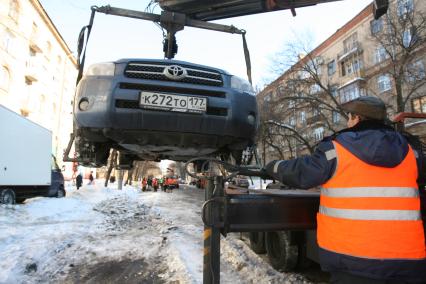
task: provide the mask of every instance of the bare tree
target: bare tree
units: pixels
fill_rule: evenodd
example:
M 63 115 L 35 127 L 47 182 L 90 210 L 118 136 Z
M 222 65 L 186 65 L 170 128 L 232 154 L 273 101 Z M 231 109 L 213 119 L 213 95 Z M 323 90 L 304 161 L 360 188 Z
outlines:
M 337 89 L 330 82 L 327 76 L 324 76 L 324 63 L 327 59 L 320 57 L 311 47 L 312 39 L 309 35 L 304 38 L 296 37 L 295 41 L 287 42 L 281 52 L 277 54 L 272 67 L 272 72 L 283 74 L 272 85 L 270 89 L 274 90 L 270 95 L 266 95 L 265 101 L 261 103 L 261 128 L 259 141 L 274 150 L 275 154 L 283 158 L 283 151 L 288 153 L 286 158 L 293 158 L 301 149 L 311 153 L 322 134 L 315 136 L 313 132 L 314 127 L 320 128 L 325 132 L 332 134 L 342 127 L 333 120 L 337 115 L 346 118 L 346 113 L 342 110 L 337 94 Z
M 380 70 L 385 70 L 380 74 L 388 74 L 393 80 L 396 94 L 395 101 L 391 105 L 396 113 L 406 111 L 408 103 L 412 97 L 416 95 L 426 82 L 425 77 L 425 67 L 419 60 L 419 55 L 424 54 L 425 50 L 426 34 L 426 16 L 420 7 L 414 7 L 414 0 L 410 1 L 398 1 L 389 8 L 387 15 L 371 23 L 371 32 L 373 41 L 378 45 L 375 56 L 376 62 L 380 64 Z M 416 3 L 420 6 L 420 0 Z

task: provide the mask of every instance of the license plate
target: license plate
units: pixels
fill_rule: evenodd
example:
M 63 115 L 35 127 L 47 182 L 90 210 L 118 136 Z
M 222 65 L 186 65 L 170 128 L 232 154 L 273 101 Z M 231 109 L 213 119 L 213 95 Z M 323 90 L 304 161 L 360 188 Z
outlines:
M 207 98 L 203 97 L 193 96 L 189 96 L 173 95 L 161 93 L 149 92 L 141 92 L 140 101 L 140 107 L 148 109 L 156 109 L 170 111 L 180 112 L 201 113 L 206 112 L 207 106 Z

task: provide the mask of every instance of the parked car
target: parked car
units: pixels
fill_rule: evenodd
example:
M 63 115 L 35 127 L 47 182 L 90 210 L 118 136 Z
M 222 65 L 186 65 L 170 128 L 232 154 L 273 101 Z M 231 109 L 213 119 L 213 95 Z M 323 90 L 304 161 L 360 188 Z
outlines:
M 172 189 L 179 188 L 179 182 L 178 177 L 174 176 L 168 176 L 170 177 L 166 177 L 164 182 L 163 184 L 163 188 L 166 189 Z
M 241 158 L 243 150 L 253 145 L 258 122 L 258 111 L 253 89 L 249 82 L 220 69 L 177 60 L 129 59 L 123 59 L 113 62 L 91 65 L 78 85 L 74 102 L 74 123 L 75 145 L 81 165 L 98 167 L 105 165 L 111 148 L 118 149 L 120 153 L 119 163 L 121 167 L 132 164 L 133 160 L 149 160 L 158 161 L 164 159 L 179 161 L 186 161 L 193 157 L 202 156 L 232 155 L 238 162 Z
M 248 188 L 250 184 L 249 181 L 247 177 L 238 175 L 231 180 L 231 184 L 236 186 L 241 187 Z

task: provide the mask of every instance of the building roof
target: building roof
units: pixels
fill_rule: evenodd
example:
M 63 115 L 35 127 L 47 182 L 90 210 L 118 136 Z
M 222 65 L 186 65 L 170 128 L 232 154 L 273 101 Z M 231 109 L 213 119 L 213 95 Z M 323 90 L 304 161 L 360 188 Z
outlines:
M 77 60 L 72 53 L 72 52 L 67 44 L 61 35 L 51 19 L 48 15 L 46 11 L 38 0 L 30 0 L 30 2 L 34 7 L 41 17 L 44 22 L 45 22 L 47 26 L 59 43 L 65 52 L 68 58 L 70 58 L 75 67 L 77 68 Z

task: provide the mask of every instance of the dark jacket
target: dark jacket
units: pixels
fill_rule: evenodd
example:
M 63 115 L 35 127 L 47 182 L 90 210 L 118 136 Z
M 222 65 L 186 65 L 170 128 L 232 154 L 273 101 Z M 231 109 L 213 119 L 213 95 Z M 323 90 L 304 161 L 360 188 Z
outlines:
M 82 176 L 80 173 L 78 176 L 77 174 L 76 181 L 76 185 L 77 189 L 81 187 L 82 186 L 83 178 L 82 180 Z
M 333 176 L 336 166 L 336 156 L 328 155 L 329 151 L 334 149 L 332 141 L 336 141 L 360 159 L 369 164 L 382 167 L 394 167 L 403 161 L 408 151 L 408 141 L 402 134 L 379 122 L 371 121 L 362 121 L 355 126 L 341 131 L 335 135 L 326 138 L 318 144 L 315 151 L 312 155 L 285 161 L 280 161 L 277 168 L 277 161 L 269 163 L 266 167 L 267 173 L 283 183 L 296 188 L 306 189 L 322 185 Z M 426 260 L 396 260 L 364 259 L 340 254 L 320 249 L 320 261 L 324 271 L 342 271 L 375 279 L 426 280 Z M 419 172 L 426 170 L 422 168 L 422 156 L 419 152 L 417 161 Z

